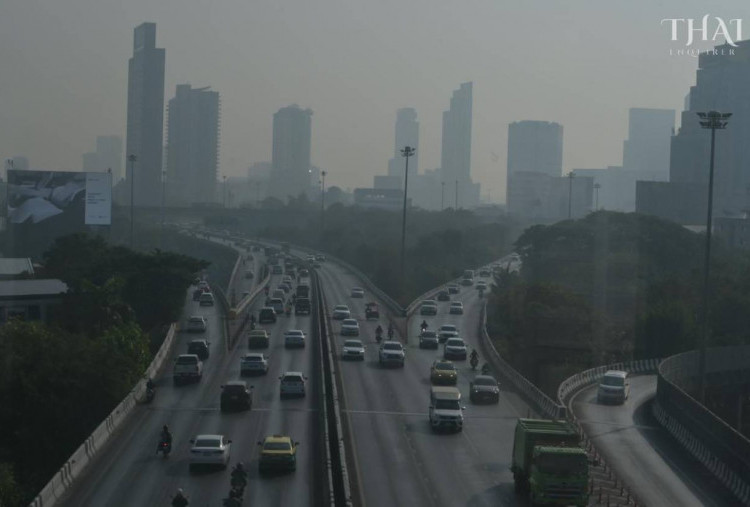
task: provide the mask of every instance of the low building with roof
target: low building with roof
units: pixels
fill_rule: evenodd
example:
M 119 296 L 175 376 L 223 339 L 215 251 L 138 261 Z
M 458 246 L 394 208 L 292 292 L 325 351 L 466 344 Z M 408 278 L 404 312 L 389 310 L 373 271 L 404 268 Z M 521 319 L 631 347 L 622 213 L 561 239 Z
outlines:
M 68 290 L 67 284 L 57 279 L 24 279 L 22 280 L 0 280 L 0 325 L 7 323 L 10 318 L 18 318 L 31 321 L 49 321 L 51 307 L 60 304 Z

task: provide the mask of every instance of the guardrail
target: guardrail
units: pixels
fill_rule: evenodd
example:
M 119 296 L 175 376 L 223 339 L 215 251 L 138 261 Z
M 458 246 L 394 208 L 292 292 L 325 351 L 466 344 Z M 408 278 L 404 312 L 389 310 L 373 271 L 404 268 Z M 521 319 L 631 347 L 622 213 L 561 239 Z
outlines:
M 554 401 L 501 357 L 494 346 L 486 328 L 486 299 L 481 310 L 479 330 L 482 346 L 488 359 L 494 370 L 507 379 L 514 387 L 539 413 L 548 418 L 555 419 L 566 419 L 566 407 Z
M 72 455 L 32 501 L 29 507 L 52 507 L 76 481 L 88 465 L 122 423 L 132 411 L 145 391 L 145 380 L 141 380 L 136 385 Z M 162 366 L 173 345 L 176 329 L 176 323 L 171 324 L 164 341 L 145 373 L 147 377 L 153 377 Z
M 686 392 L 698 382 L 698 351 L 690 351 L 666 358 L 658 368 L 657 395 L 652 410 L 655 417 L 676 440 L 734 494 L 741 504 L 750 506 L 750 440 L 722 420 Z M 706 374 L 715 374 L 750 369 L 750 346 L 708 348 L 706 358 Z
M 349 475 L 344 444 L 339 397 L 334 378 L 336 374 L 336 362 L 334 356 L 334 348 L 331 343 L 330 338 L 329 325 L 326 314 L 327 306 L 317 273 L 313 273 L 313 279 L 317 296 L 315 318 L 323 372 L 321 385 L 324 401 L 323 405 L 324 413 L 324 435 L 326 447 L 326 461 L 330 493 L 329 502 L 331 506 L 352 505 L 352 499 Z

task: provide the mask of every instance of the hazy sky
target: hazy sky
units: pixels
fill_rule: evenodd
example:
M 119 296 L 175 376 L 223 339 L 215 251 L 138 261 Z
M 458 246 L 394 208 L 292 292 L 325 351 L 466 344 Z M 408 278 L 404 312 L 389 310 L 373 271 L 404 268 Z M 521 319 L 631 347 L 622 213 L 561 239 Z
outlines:
M 313 110 L 312 162 L 330 172 L 326 182 L 344 187 L 371 186 L 373 174 L 384 174 L 392 154 L 396 108 L 415 107 L 420 121 L 420 172 L 440 165 L 441 119 L 452 92 L 464 81 L 474 81 L 472 176 L 495 201 L 504 201 L 508 122 L 526 119 L 557 121 L 564 126 L 564 169 L 620 165 L 629 107 L 673 108 L 681 111 L 684 97 L 694 83 L 697 57 L 669 55 L 670 49 L 685 48 L 685 39 L 672 43 L 669 25 L 659 25 L 662 18 L 701 18 L 706 13 L 726 20 L 748 16 L 747 2 L 691 0 L 632 1 L 592 0 L 213 0 L 0 0 L 0 158 L 26 154 L 34 168 L 81 170 L 81 154 L 94 149 L 96 135 L 126 135 L 127 64 L 132 52 L 133 27 L 145 21 L 157 22 L 157 46 L 166 49 L 165 105 L 179 82 L 211 87 L 222 95 L 220 174 L 240 176 L 252 162 L 271 160 L 272 113 L 292 102 Z M 706 48 L 714 44 L 703 43 L 692 46 Z M 750 18 L 745 29 L 750 36 Z

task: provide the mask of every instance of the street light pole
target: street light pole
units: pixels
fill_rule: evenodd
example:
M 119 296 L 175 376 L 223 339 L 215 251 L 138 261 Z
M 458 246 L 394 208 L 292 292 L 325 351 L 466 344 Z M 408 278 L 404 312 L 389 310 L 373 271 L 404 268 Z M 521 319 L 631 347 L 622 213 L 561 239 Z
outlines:
M 404 193 L 402 223 L 401 248 L 400 271 L 402 288 L 403 287 L 405 271 L 405 251 L 406 219 L 408 184 L 408 164 L 409 158 L 415 154 L 416 149 L 406 145 L 404 148 L 400 150 L 401 154 L 405 159 L 405 170 Z
M 256 184 L 256 206 L 259 210 L 260 208 L 260 181 L 257 181 Z
M 457 212 L 458 208 L 458 180 L 456 180 L 455 183 L 455 209 Z
M 568 219 L 572 219 L 572 186 L 574 175 L 575 174 L 571 171 L 568 175 L 569 181 L 569 189 L 568 210 Z
M 325 204 L 325 177 L 327 173 L 324 169 L 321 173 L 321 212 L 320 210 L 321 216 L 320 221 L 321 225 L 320 234 L 320 244 L 322 248 L 324 241 L 324 222 L 325 214 L 324 216 Z
M 223 174 L 223 208 L 226 209 L 227 205 L 227 189 L 226 184 L 227 176 Z
M 708 342 L 709 328 L 708 318 L 709 296 L 709 277 L 712 229 L 713 188 L 714 174 L 715 144 L 715 130 L 720 129 L 725 129 L 728 123 L 728 119 L 733 113 L 721 113 L 717 111 L 709 111 L 708 113 L 698 112 L 700 126 L 705 129 L 711 129 L 710 160 L 708 193 L 704 271 L 702 311 L 702 327 L 699 360 L 699 402 L 705 403 L 706 350 Z
M 166 180 L 166 171 L 162 171 L 162 184 L 161 207 L 161 221 L 160 236 L 159 240 L 160 246 L 163 250 L 163 243 L 164 221 L 165 202 Z
M 597 211 L 599 210 L 599 190 L 602 186 L 598 183 L 596 183 L 595 185 L 594 183 L 595 197 L 595 206 L 594 210 Z
M 130 154 L 128 157 L 131 167 L 131 171 L 130 175 L 131 181 L 130 209 L 130 245 L 131 251 L 134 247 L 134 178 L 134 166 L 137 159 L 136 155 Z
M 441 183 L 441 206 L 440 208 L 442 212 L 444 208 L 444 197 L 445 187 L 445 183 L 443 180 Z

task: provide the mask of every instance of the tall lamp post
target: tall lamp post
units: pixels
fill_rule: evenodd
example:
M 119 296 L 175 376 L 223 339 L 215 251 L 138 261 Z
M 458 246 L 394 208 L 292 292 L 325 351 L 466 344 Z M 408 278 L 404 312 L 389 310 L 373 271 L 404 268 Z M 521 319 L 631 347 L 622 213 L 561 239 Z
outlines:
M 441 183 L 441 208 L 440 206 L 441 212 L 444 208 L 444 197 L 445 187 L 445 183 L 443 180 Z
M 574 175 L 575 174 L 571 171 L 568 175 L 569 181 L 569 186 L 568 207 L 568 219 L 572 219 L 572 187 Z
M 401 278 L 401 283 L 403 287 L 405 270 L 405 254 L 406 216 L 407 204 L 408 182 L 408 164 L 409 158 L 415 154 L 416 149 L 406 145 L 404 148 L 400 150 L 401 154 L 405 159 L 405 170 L 404 193 L 402 223 L 401 248 L 400 270 Z
M 594 210 L 597 211 L 599 210 L 599 190 L 602 186 L 598 183 L 595 183 L 593 187 L 595 191 L 595 206 Z
M 324 169 L 321 173 L 321 202 L 320 221 L 321 225 L 320 234 L 320 244 L 322 248 L 324 241 L 324 222 L 325 214 L 324 216 L 325 204 L 325 177 L 327 173 Z
M 227 204 L 227 185 L 226 187 L 227 176 L 223 174 L 223 208 L 225 208 L 226 210 Z
M 710 158 L 707 213 L 703 292 L 702 311 L 702 326 L 699 360 L 699 394 L 701 403 L 705 402 L 706 349 L 708 343 L 709 327 L 708 319 L 709 295 L 709 278 L 712 226 L 713 191 L 715 148 L 715 133 L 717 129 L 725 129 L 732 114 L 715 111 L 698 112 L 700 127 L 711 130 Z
M 457 179 L 455 182 L 455 209 L 457 212 L 458 208 L 458 185 L 459 183 Z
M 134 166 L 137 159 L 136 155 L 130 154 L 128 157 L 131 167 L 130 175 L 131 183 L 130 208 L 130 248 L 133 249 L 134 247 L 134 178 Z
M 163 248 L 163 243 L 164 221 L 165 202 L 166 182 L 166 171 L 162 171 L 162 184 L 161 207 L 161 222 L 159 242 L 160 244 L 160 248 Z

